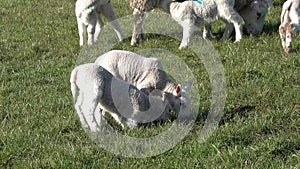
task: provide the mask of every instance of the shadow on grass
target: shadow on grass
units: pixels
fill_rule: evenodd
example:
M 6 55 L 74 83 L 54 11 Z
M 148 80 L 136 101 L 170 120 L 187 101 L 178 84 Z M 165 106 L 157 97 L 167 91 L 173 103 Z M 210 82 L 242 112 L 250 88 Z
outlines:
M 225 125 L 224 124 L 232 121 L 235 116 L 244 117 L 248 118 L 250 114 L 249 112 L 255 109 L 255 106 L 249 105 L 243 105 L 239 106 L 235 108 L 234 109 L 227 112 L 226 111 L 222 118 L 219 124 L 221 125 Z

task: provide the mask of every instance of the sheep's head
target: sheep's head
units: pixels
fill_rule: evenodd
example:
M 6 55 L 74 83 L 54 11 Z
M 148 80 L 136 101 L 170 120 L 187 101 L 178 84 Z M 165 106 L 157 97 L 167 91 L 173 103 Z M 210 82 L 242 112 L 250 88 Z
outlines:
M 262 32 L 262 31 L 265 21 L 266 14 L 268 13 L 269 1 L 267 0 L 255 0 L 245 7 L 239 11 L 239 13 L 243 18 L 245 22 L 246 30 L 247 28 L 247 33 L 252 35 L 256 35 Z
M 169 101 L 171 109 L 174 114 L 171 116 L 177 118 L 179 113 L 188 114 L 190 113 L 190 108 L 191 100 L 189 95 L 187 91 L 190 89 L 191 85 L 191 83 L 188 83 L 182 88 L 180 84 L 177 85 L 173 92 L 174 93 L 166 93 L 167 99 Z
M 286 31 L 285 38 L 285 44 L 284 49 L 285 53 L 289 53 L 292 49 L 292 43 L 293 35 L 293 31 L 292 31 L 294 27 L 294 24 L 289 24 Z

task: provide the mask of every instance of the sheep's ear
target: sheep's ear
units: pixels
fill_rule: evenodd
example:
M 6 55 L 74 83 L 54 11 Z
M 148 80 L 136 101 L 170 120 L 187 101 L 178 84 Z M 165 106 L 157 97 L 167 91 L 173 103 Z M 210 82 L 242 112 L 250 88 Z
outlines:
M 176 96 L 179 96 L 181 92 L 182 89 L 180 84 L 178 84 L 173 94 Z

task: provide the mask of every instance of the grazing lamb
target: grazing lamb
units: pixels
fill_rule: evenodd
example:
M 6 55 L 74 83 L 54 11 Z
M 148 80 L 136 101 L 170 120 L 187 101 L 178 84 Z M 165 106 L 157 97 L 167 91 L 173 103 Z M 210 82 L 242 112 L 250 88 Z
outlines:
M 236 0 L 235 7 L 236 11 L 240 14 L 243 19 L 245 23 L 245 26 L 247 30 L 247 33 L 251 35 L 257 35 L 262 32 L 263 27 L 265 22 L 265 18 L 268 12 L 269 7 L 273 7 L 272 2 L 271 0 L 240 0 L 238 1 Z
M 287 0 L 283 5 L 282 9 L 281 18 L 281 24 L 279 27 L 279 33 L 281 38 L 282 46 L 285 52 L 285 53 L 289 53 L 291 51 L 292 47 L 292 41 L 295 34 L 298 29 L 299 31 L 300 25 L 300 1 L 298 0 Z
M 80 46 L 81 46 L 85 45 L 86 33 L 88 33 L 88 45 L 91 45 L 95 43 L 98 39 L 104 24 L 101 18 L 100 14 L 103 14 L 112 25 L 114 30 L 117 34 L 118 37 L 120 41 L 125 37 L 122 32 L 112 5 L 109 0 L 77 0 L 76 3 L 75 11 L 77 19 L 78 28 L 80 39 Z
M 188 84 L 183 88 L 186 90 L 182 90 L 181 84 L 177 85 L 172 81 L 164 70 L 162 65 L 157 58 L 146 58 L 135 53 L 128 51 L 116 50 L 112 50 L 98 57 L 95 63 L 102 66 L 116 77 L 120 79 L 128 82 L 132 84 L 142 91 L 147 94 L 151 93 L 153 90 L 157 89 L 163 91 L 167 97 L 166 98 L 170 104 L 172 110 L 177 114 L 181 111 L 184 112 L 187 110 L 182 110 L 184 106 L 188 109 L 190 105 L 190 100 L 187 91 L 189 88 L 190 84 Z
M 233 24 L 236 34 L 235 38 L 235 42 L 241 41 L 242 35 L 242 23 L 243 21 L 241 17 L 234 9 L 234 5 L 235 1 L 233 0 L 205 0 L 200 3 L 195 1 L 173 2 L 170 3 L 170 13 L 173 19 L 175 19 L 183 28 L 183 37 L 179 49 L 181 49 L 187 46 L 189 42 L 189 39 L 192 34 L 194 30 L 194 26 L 198 27 L 203 25 L 207 26 L 218 19 L 221 18 L 227 22 Z M 223 36 L 223 38 L 228 38 L 227 36 Z
M 164 94 L 161 96 L 150 96 L 145 94 L 132 85 L 115 77 L 105 69 L 102 67 L 93 63 L 85 64 L 78 66 L 72 71 L 70 79 L 72 95 L 75 101 L 75 107 L 81 122 L 84 127 L 90 127 L 91 131 L 95 132 L 100 130 L 101 121 L 102 115 L 97 107 L 99 103 L 101 110 L 111 113 L 119 118 L 117 121 L 123 126 L 126 124 L 130 127 L 137 127 L 137 123 L 147 123 L 165 116 L 166 112 L 169 112 L 169 105 L 165 98 Z M 100 115 L 100 119 L 96 119 L 96 115 Z M 120 118 L 118 117 L 126 117 L 126 121 Z

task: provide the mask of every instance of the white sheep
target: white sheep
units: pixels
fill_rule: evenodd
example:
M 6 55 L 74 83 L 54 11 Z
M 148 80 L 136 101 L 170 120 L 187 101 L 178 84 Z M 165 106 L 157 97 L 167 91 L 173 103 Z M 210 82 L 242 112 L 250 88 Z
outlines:
M 137 127 L 137 123 L 148 123 L 160 118 L 164 118 L 169 111 L 169 104 L 165 98 L 165 94 L 154 96 L 150 96 L 145 94 L 129 83 L 115 77 L 105 69 L 102 67 L 93 63 L 80 65 L 74 68 L 71 74 L 70 81 L 72 94 L 75 101 L 75 107 L 81 122 L 84 127 L 89 127 L 92 132 L 100 131 L 102 115 L 101 110 L 111 113 L 116 116 L 118 122 L 123 126 L 126 124 L 130 127 Z M 97 108 L 99 103 L 100 109 Z
M 195 1 L 171 2 L 169 7 L 172 18 L 176 20 L 183 28 L 183 37 L 179 49 L 181 49 L 187 46 L 189 42 L 190 37 L 194 31 L 194 26 L 198 27 L 203 25 L 206 26 L 210 25 L 213 22 L 220 18 L 233 25 L 235 29 L 236 34 L 235 38 L 235 42 L 241 41 L 242 37 L 242 25 L 243 21 L 241 16 L 235 11 L 234 6 L 235 0 L 205 0 L 200 3 Z M 229 38 L 229 34 L 225 33 L 223 39 Z
M 236 11 L 241 15 L 245 23 L 245 26 L 247 30 L 247 33 L 251 35 L 257 35 L 262 32 L 265 21 L 265 18 L 268 12 L 269 8 L 273 7 L 272 0 L 238 0 L 240 1 L 236 1 L 235 6 Z
M 282 46 L 286 54 L 290 52 L 292 48 L 292 44 L 293 38 L 297 30 L 299 30 L 300 26 L 300 1 L 298 0 L 287 0 L 283 5 L 282 9 L 281 18 L 281 23 L 279 27 L 279 33 L 281 38 Z
M 116 33 L 120 41 L 124 39 L 125 36 L 124 36 L 122 32 L 112 5 L 110 1 L 108 0 L 77 0 L 76 3 L 75 7 L 75 11 L 77 19 L 78 28 L 80 40 L 80 46 L 84 46 L 86 39 L 86 35 L 88 32 L 88 42 L 87 40 L 88 45 L 91 45 L 95 43 L 98 39 L 104 25 L 104 23 L 102 20 L 100 15 L 103 14 L 112 25 L 114 30 Z
M 144 57 L 132 52 L 128 51 L 116 50 L 112 50 L 98 57 L 95 63 L 102 66 L 116 77 L 120 79 L 124 80 L 132 84 L 145 93 L 150 94 L 154 89 L 164 91 L 166 98 L 170 104 L 171 108 L 177 116 L 180 111 L 189 113 L 190 99 L 187 90 L 189 89 L 191 84 L 188 83 L 183 89 L 180 84 L 176 85 L 169 77 L 163 68 L 162 64 L 160 63 L 159 59 L 155 58 L 148 58 Z

